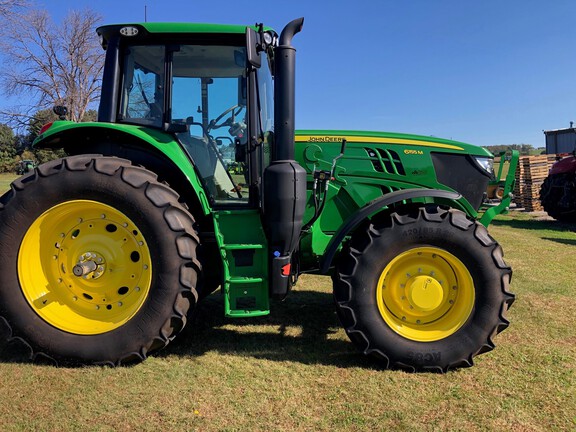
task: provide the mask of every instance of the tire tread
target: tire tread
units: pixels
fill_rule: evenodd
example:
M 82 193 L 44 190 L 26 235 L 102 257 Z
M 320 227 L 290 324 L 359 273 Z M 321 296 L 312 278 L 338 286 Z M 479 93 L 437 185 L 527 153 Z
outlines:
M 492 350 L 495 346 L 492 339 L 510 324 L 505 315 L 515 298 L 508 288 L 512 272 L 510 267 L 504 262 L 502 248 L 488 233 L 485 227 L 475 221 L 468 219 L 464 213 L 455 209 L 448 210 L 435 206 L 422 206 L 416 211 L 409 211 L 404 214 L 395 212 L 388 216 L 387 220 L 377 219 L 367 222 L 355 232 L 348 244 L 344 246 L 343 250 L 339 257 L 333 274 L 334 292 L 334 297 L 338 315 L 347 334 L 360 351 L 367 355 L 377 357 L 384 368 L 396 368 L 408 370 L 415 370 L 443 372 L 462 367 L 469 367 L 473 365 L 473 358 L 478 355 Z M 490 251 L 495 268 L 499 270 L 501 306 L 496 322 L 492 323 L 488 338 L 481 344 L 475 352 L 469 353 L 468 357 L 458 359 L 443 365 L 424 366 L 408 364 L 391 358 L 388 354 L 370 346 L 369 338 L 359 324 L 354 311 L 354 307 L 350 305 L 353 300 L 354 290 L 352 281 L 361 269 L 359 257 L 367 250 L 377 236 L 385 235 L 384 228 L 396 225 L 407 225 L 423 220 L 434 223 L 442 223 L 447 219 L 452 226 L 464 231 L 473 230 L 473 234 L 482 246 Z
M 20 192 L 29 187 L 40 177 L 48 177 L 63 171 L 86 171 L 92 169 L 101 174 L 117 176 L 119 180 L 136 189 L 142 189 L 150 204 L 158 208 L 164 209 L 163 214 L 166 224 L 174 233 L 175 250 L 183 262 L 179 268 L 179 276 L 180 286 L 173 305 L 171 313 L 157 331 L 157 335 L 152 340 L 143 343 L 139 351 L 126 353 L 117 358 L 92 362 L 96 364 L 115 366 L 142 361 L 153 352 L 165 347 L 185 327 L 187 314 L 194 308 L 198 297 L 196 285 L 202 269 L 195 252 L 200 244 L 198 234 L 194 228 L 195 222 L 191 214 L 185 210 L 179 200 L 179 195 L 166 185 L 157 181 L 156 174 L 132 164 L 129 160 L 113 157 L 103 157 L 99 155 L 80 155 L 53 160 L 37 167 L 30 173 L 14 181 L 9 192 L 0 198 L 0 211 L 13 200 Z M 23 337 L 13 335 L 14 330 L 7 319 L 0 315 L 0 323 L 8 329 L 3 333 L 5 341 L 0 341 L 4 345 L 18 343 L 24 346 L 30 353 L 25 360 L 32 361 L 48 358 L 52 363 L 69 365 L 82 364 L 73 359 L 56 359 L 48 353 L 33 348 Z

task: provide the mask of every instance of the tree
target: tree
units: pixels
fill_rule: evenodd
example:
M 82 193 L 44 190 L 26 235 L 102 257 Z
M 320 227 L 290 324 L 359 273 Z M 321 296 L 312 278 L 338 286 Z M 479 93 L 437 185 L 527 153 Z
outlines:
M 27 129 L 28 133 L 27 139 L 30 145 L 39 134 L 42 127 L 48 123 L 58 120 L 58 116 L 50 109 L 38 110 L 29 121 Z
M 6 124 L 0 124 L 0 172 L 4 172 L 12 170 L 14 166 L 14 159 L 16 155 L 16 149 L 15 145 L 16 141 L 13 130 Z
M 4 150 L 6 147 L 10 147 L 13 146 L 15 138 L 13 130 L 7 125 L 5 124 L 0 124 L 0 150 Z
M 52 160 L 56 158 L 65 156 L 65 153 L 59 149 L 35 149 L 31 147 L 34 140 L 39 134 L 43 126 L 54 121 L 58 120 L 58 116 L 51 110 L 46 109 L 37 111 L 30 119 L 27 128 L 27 134 L 23 136 L 19 143 L 18 150 L 21 159 L 33 159 L 39 164 Z
M 71 11 L 60 25 L 55 25 L 46 10 L 33 10 L 28 8 L 23 13 L 13 13 L 2 18 L 0 45 L 4 59 L 4 65 L 0 70 L 0 77 L 4 90 L 8 95 L 22 97 L 23 93 L 30 97 L 31 106 L 0 112 L 21 125 L 26 125 L 30 117 L 29 112 L 45 109 L 50 109 L 55 105 L 64 105 L 68 108 L 69 120 L 81 121 L 90 107 L 96 102 L 100 95 L 101 75 L 104 59 L 103 50 L 99 45 L 94 29 L 101 18 L 94 10 Z
M 26 6 L 29 2 L 26 0 L 0 0 L 0 16 L 7 17 L 9 14 L 14 12 L 14 11 Z

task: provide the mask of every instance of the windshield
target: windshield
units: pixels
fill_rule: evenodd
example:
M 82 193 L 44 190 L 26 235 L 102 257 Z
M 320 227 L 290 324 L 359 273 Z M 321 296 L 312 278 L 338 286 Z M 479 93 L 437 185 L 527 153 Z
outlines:
M 246 56 L 245 47 L 213 45 L 179 45 L 175 46 L 134 46 L 127 50 L 124 62 L 124 82 L 121 100 L 120 121 L 153 126 L 162 126 L 163 116 L 173 124 L 188 125 L 189 130 L 176 135 L 191 157 L 213 202 L 248 202 L 248 186 L 243 163 L 235 161 L 236 143 L 246 144 L 246 109 L 247 101 L 246 78 Z M 166 58 L 171 59 L 172 78 L 171 83 L 171 98 L 165 98 L 165 82 Z M 171 110 L 164 109 L 165 99 L 171 100 Z

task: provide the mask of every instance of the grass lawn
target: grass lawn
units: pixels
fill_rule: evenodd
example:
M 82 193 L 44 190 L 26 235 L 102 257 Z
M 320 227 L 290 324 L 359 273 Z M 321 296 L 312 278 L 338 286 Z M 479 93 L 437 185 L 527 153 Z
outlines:
M 0 366 L 0 423 L 2 431 L 118 431 L 268 431 L 283 430 L 316 431 L 326 430 L 361 431 L 403 430 L 410 431 L 576 431 L 576 329 L 574 266 L 576 258 L 576 227 L 538 219 L 533 215 L 516 212 L 496 219 L 489 231 L 500 241 L 514 273 L 511 287 L 518 297 L 509 313 L 512 325 L 495 339 L 497 349 L 476 359 L 476 366 L 443 375 L 380 370 L 370 361 L 357 353 L 339 325 L 332 304 L 330 278 L 305 275 L 285 302 L 274 304 L 271 316 L 250 320 L 235 320 L 223 318 L 223 300 L 216 294 L 201 304 L 197 317 L 167 349 L 137 366 L 115 368 L 59 368 L 8 361 L 13 354 L 4 349 Z
M 5 191 L 9 189 L 10 184 L 14 179 L 18 177 L 16 174 L 0 173 L 0 193 L 4 193 Z

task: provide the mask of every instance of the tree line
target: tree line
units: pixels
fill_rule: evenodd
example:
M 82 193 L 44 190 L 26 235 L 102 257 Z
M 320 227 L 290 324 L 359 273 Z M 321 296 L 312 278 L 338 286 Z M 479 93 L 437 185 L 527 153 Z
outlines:
M 521 156 L 524 156 L 540 154 L 546 151 L 543 149 L 535 149 L 532 145 L 528 144 L 513 144 L 509 145 L 500 145 L 486 146 L 484 147 L 496 156 L 498 156 L 501 152 L 505 152 L 509 150 L 517 150 Z
M 33 142 L 39 134 L 42 127 L 51 122 L 58 120 L 58 116 L 51 110 L 40 110 L 32 115 L 26 128 L 21 127 L 15 132 L 10 125 L 4 123 L 0 123 L 0 173 L 16 172 L 20 161 L 31 160 L 36 164 L 40 164 L 66 155 L 62 150 L 38 149 L 32 147 Z M 84 115 L 82 121 L 95 121 L 97 117 L 97 111 L 90 109 Z

